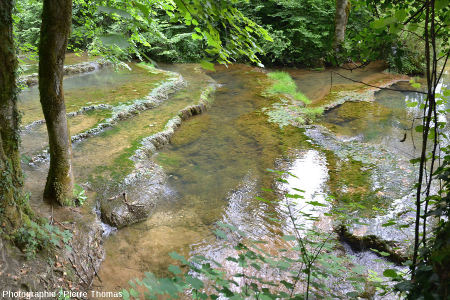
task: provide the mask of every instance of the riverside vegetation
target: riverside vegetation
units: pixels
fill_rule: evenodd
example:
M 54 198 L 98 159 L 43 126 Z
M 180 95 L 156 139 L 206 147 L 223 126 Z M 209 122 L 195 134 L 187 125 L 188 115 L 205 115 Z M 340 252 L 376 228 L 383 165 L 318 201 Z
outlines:
M 55 0 L 9 2 L 0 3 L 0 97 L 1 238 L 2 254 L 0 286 L 4 289 L 37 290 L 44 285 L 47 289 L 85 291 L 98 284 L 105 291 L 121 291 L 123 298 L 267 299 L 372 298 L 446 299 L 449 295 L 450 236 L 448 186 L 448 74 L 450 6 L 446 0 L 376 1 L 321 0 L 245 1 L 121 1 Z

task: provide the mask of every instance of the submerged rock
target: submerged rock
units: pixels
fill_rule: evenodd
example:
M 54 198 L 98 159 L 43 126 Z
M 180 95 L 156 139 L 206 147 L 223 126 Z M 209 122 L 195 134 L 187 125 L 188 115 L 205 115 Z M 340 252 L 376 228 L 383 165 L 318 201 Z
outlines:
M 361 167 L 367 172 L 370 179 L 369 193 L 366 195 L 373 195 L 374 201 L 379 198 L 382 203 L 386 203 L 386 207 L 382 208 L 373 203 L 373 207 L 367 207 L 373 214 L 366 216 L 357 211 L 349 213 L 349 218 L 358 217 L 359 222 L 350 224 L 335 223 L 334 227 L 336 231 L 340 233 L 341 237 L 346 241 L 356 250 L 367 250 L 371 248 L 388 253 L 391 260 L 398 263 L 405 261 L 409 253 L 412 240 L 414 236 L 413 227 L 409 226 L 414 220 L 414 193 L 413 188 L 416 178 L 415 168 L 405 157 L 388 150 L 382 145 L 373 145 L 355 140 L 350 141 L 338 139 L 333 133 L 321 126 L 312 126 L 305 131 L 306 135 L 312 139 L 314 143 L 331 152 L 343 161 L 353 160 L 361 163 Z M 342 194 L 349 193 L 350 186 L 342 186 L 341 190 Z M 341 201 L 339 193 L 336 198 L 337 203 Z M 359 203 L 357 199 L 350 198 L 355 202 Z M 347 191 L 342 190 L 347 187 Z
M 108 191 L 101 197 L 100 204 L 100 209 L 101 219 L 106 223 L 112 226 L 119 228 L 144 220 L 151 214 L 155 206 L 160 202 L 174 195 L 167 183 L 167 176 L 163 169 L 153 161 L 152 155 L 159 149 L 168 144 L 176 129 L 181 125 L 182 121 L 201 113 L 206 110 L 210 102 L 208 98 L 209 94 L 215 90 L 215 85 L 210 85 L 203 91 L 197 104 L 189 106 L 181 110 L 178 115 L 168 121 L 166 125 L 162 131 L 143 139 L 141 146 L 130 159 L 135 162 L 135 171 L 128 175 L 117 187 L 110 191 Z
M 145 166 L 140 165 L 140 168 L 126 177 L 121 185 L 106 193 L 106 194 L 100 201 L 100 210 L 102 221 L 112 226 L 119 228 L 141 221 L 149 215 L 157 203 L 170 196 L 171 191 L 167 184 L 167 176 L 160 166 L 148 161 Z M 106 195 L 113 195 L 110 198 Z

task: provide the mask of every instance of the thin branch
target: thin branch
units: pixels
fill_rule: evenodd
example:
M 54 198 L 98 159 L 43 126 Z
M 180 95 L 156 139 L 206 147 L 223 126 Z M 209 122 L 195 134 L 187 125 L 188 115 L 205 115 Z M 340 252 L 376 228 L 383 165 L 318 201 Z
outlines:
M 442 76 L 448 61 L 450 53 L 450 49 L 445 56 L 445 62 L 444 63 L 441 70 L 437 80 L 437 82 L 439 82 Z M 440 59 L 439 57 L 440 60 L 443 56 L 444 57 L 443 55 Z
M 70 256 L 68 259 L 71 263 L 75 272 L 80 279 L 84 282 L 86 286 L 90 286 L 89 285 L 85 280 L 79 273 L 77 268 L 73 261 L 70 258 Z
M 423 41 L 425 41 L 425 39 L 423 37 L 416 33 L 412 31 L 405 29 L 403 29 L 402 32 L 405 32 L 410 33 L 414 35 L 418 38 Z
M 403 25 L 405 25 L 409 23 L 411 21 L 420 13 L 421 13 L 428 3 L 428 1 L 426 1 L 422 7 L 403 23 Z

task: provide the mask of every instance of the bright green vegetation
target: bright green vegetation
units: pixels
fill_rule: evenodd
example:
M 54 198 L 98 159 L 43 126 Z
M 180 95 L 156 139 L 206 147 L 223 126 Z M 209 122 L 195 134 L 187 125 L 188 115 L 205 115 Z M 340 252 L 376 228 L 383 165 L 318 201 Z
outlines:
M 308 107 L 311 102 L 304 94 L 299 91 L 296 84 L 289 74 L 285 72 L 271 72 L 266 75 L 272 80 L 271 87 L 265 91 L 270 96 L 274 96 L 282 101 L 271 104 L 272 107 L 263 109 L 269 117 L 269 121 L 279 124 L 282 127 L 292 124 L 301 124 L 310 123 L 323 113 L 323 108 L 319 107 Z
M 269 88 L 268 92 L 275 94 L 286 94 L 292 96 L 295 100 L 301 101 L 305 104 L 310 104 L 311 102 L 306 96 L 297 90 L 297 86 L 293 80 L 288 73 L 284 72 L 271 72 L 273 73 L 268 73 L 268 77 L 274 81 L 273 85 Z
M 378 34 L 378 28 L 374 28 L 369 24 L 375 20 L 374 4 L 370 2 L 360 1 L 351 5 L 343 52 L 337 57 L 333 54 L 332 45 L 334 30 L 333 22 L 335 10 L 335 0 L 280 1 L 268 0 L 232 1 L 239 10 L 221 10 L 213 6 L 209 7 L 197 1 L 187 2 L 182 5 L 168 1 L 160 1 L 157 8 L 153 7 L 145 1 L 141 0 L 134 6 L 118 1 L 98 1 L 94 3 L 84 0 L 75 0 L 73 10 L 73 31 L 69 41 L 69 49 L 87 51 L 95 55 L 103 53 L 110 57 L 148 59 L 172 62 L 198 62 L 205 58 L 204 49 L 208 47 L 208 54 L 226 62 L 229 56 L 241 61 L 262 62 L 269 65 L 288 65 L 322 67 L 326 64 L 336 64 L 336 58 L 357 57 L 358 61 L 382 59 L 389 61 L 392 70 L 409 73 L 423 73 L 423 56 L 420 52 L 422 41 L 415 35 L 415 30 L 411 30 L 400 36 Z M 40 18 L 42 7 L 41 1 L 26 0 L 17 2 L 16 31 L 18 43 L 24 53 L 36 48 L 39 38 Z M 261 46 L 254 51 L 244 44 L 253 44 Z M 220 24 L 222 20 L 230 21 L 229 25 L 216 26 L 216 22 Z M 236 25 L 249 30 L 246 34 L 236 29 Z M 225 44 L 231 51 L 219 50 Z M 256 56 L 257 51 L 265 54 Z M 219 7 L 224 3 L 216 2 Z M 272 37 L 277 43 L 271 43 Z M 175 24 L 176 20 L 183 21 Z

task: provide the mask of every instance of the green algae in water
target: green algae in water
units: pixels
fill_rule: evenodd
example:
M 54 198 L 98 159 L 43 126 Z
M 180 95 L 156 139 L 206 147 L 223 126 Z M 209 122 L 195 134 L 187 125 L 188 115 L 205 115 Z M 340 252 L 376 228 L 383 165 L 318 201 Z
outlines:
M 46 124 L 42 123 L 31 128 L 21 133 L 21 154 L 31 157 L 40 153 L 45 149 L 48 148 L 48 138 Z M 104 119 L 106 113 L 101 111 L 90 111 L 90 112 L 72 117 L 68 118 L 68 123 L 69 131 L 72 136 L 76 135 L 96 126 L 100 121 Z
M 373 189 L 372 182 L 372 169 L 369 164 L 349 158 L 347 159 L 340 159 L 330 152 L 328 152 L 327 157 L 329 176 L 328 186 L 332 195 L 335 199 L 335 204 L 333 208 L 338 211 L 342 209 L 359 212 L 360 217 L 368 217 L 378 215 L 380 210 L 389 208 L 391 200 L 384 198 L 379 189 Z
M 375 102 L 368 102 L 346 103 L 330 111 L 323 117 L 322 124 L 336 134 L 338 138 L 348 142 L 346 151 L 349 159 L 342 159 L 343 153 L 330 154 L 328 158 L 330 165 L 330 180 L 329 185 L 339 207 L 339 203 L 347 204 L 351 203 L 360 204 L 359 208 L 355 206 L 353 210 L 358 210 L 365 216 L 371 216 L 379 214 L 378 209 L 388 209 L 393 197 L 401 197 L 408 189 L 408 182 L 414 182 L 414 176 L 410 176 L 406 169 L 399 169 L 402 159 L 407 163 L 410 158 L 417 155 L 413 139 L 418 143 L 421 139 L 418 134 L 409 130 L 413 118 L 417 115 L 406 104 L 405 98 L 414 99 L 421 96 L 413 93 L 404 93 L 389 91 L 381 91 L 375 94 Z M 384 178 L 380 188 L 373 188 L 373 175 Z M 383 176 L 385 172 L 396 174 Z M 332 157 L 339 155 L 340 159 Z
M 194 244 L 212 238 L 211 229 L 214 223 L 230 210 L 243 209 L 233 214 L 235 218 L 256 215 L 268 210 L 273 211 L 254 199 L 252 195 L 258 192 L 260 187 L 271 187 L 274 177 L 265 170 L 274 167 L 276 159 L 288 154 L 288 149 L 308 147 L 301 130 L 290 126 L 282 130 L 275 124 L 268 123 L 266 115 L 261 112 L 261 107 L 270 103 L 269 99 L 259 96 L 264 87 L 258 83 L 258 79 L 265 79 L 265 74 L 253 71 L 248 66 L 231 66 L 225 73 L 219 66 L 217 73 L 211 74 L 218 82 L 226 84 L 217 90 L 214 103 L 206 113 L 194 117 L 183 123 L 172 138 L 172 144 L 157 154 L 156 159 L 170 176 L 168 181 L 174 190 L 174 195 L 168 198 L 166 203 L 161 203 L 147 220 L 118 232 L 107 244 L 107 259 L 99 275 L 115 283 L 128 279 L 135 274 L 150 270 L 162 275 L 166 270 L 170 259 L 165 259 L 167 252 L 174 251 L 187 255 Z M 128 269 L 115 266 L 117 261 L 123 261 L 129 250 L 136 254 L 128 261 L 130 265 L 139 266 L 138 270 L 131 275 Z M 136 250 L 131 250 L 132 245 L 139 245 Z M 153 251 L 141 251 L 141 246 Z M 240 200 L 244 203 L 234 203 Z M 235 197 L 235 201 L 228 198 Z
M 204 81 L 194 82 L 165 101 L 155 108 L 140 112 L 131 118 L 120 121 L 115 126 L 104 131 L 97 135 L 90 138 L 76 146 L 74 152 L 75 170 L 81 178 L 88 178 L 103 190 L 102 185 L 107 182 L 111 185 L 117 184 L 126 176 L 134 170 L 134 163 L 130 158 L 141 145 L 141 141 L 147 137 L 162 131 L 169 120 L 178 115 L 180 110 L 190 105 L 197 103 L 203 90 L 207 87 L 208 82 L 206 77 Z M 193 75 L 199 77 L 201 74 Z
M 167 154 L 163 153 L 159 153 L 157 157 L 157 162 L 160 164 L 170 168 L 178 168 L 181 164 L 181 159 L 173 156 L 168 156 Z
M 156 74 L 145 69 L 131 64 L 131 71 L 127 70 L 122 70 L 115 72 L 110 68 L 105 68 L 96 72 L 69 77 L 64 79 L 64 87 L 66 107 L 67 112 L 73 112 L 78 110 L 83 107 L 98 104 L 104 104 L 117 105 L 145 97 L 157 86 L 169 77 L 164 73 L 160 72 Z M 19 96 L 19 110 L 23 113 L 22 122 L 25 125 L 37 120 L 44 119 L 40 105 L 38 87 L 34 86 L 24 90 Z
M 410 130 L 414 117 L 418 117 L 418 112 L 406 106 L 406 99 L 415 99 L 420 102 L 420 95 L 413 93 L 403 93 L 391 91 L 381 91 L 375 94 L 375 101 L 369 102 L 346 103 L 326 113 L 322 120 L 322 124 L 336 134 L 340 138 L 355 139 L 373 144 L 382 144 L 395 153 L 405 156 L 409 159 L 418 155 L 418 147 L 413 146 L 420 144 L 421 138 L 419 133 Z

